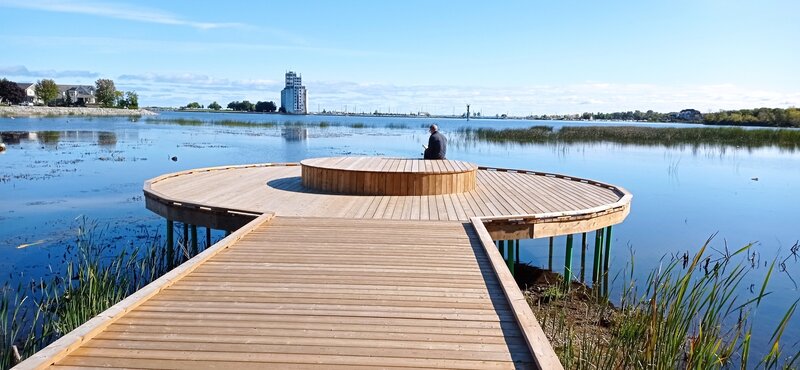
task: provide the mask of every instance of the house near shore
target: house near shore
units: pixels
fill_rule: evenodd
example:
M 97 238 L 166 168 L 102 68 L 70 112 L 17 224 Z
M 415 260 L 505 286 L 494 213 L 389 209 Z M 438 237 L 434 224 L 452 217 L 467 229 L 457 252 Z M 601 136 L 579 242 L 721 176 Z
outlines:
M 19 87 L 25 91 L 25 97 L 24 102 L 32 102 L 32 103 L 37 101 L 35 93 L 35 83 L 16 83 L 18 87 Z
M 87 105 L 96 104 L 95 87 L 91 85 L 57 85 L 59 91 L 59 95 L 55 100 L 59 103 L 67 102 L 73 105 L 79 105 L 83 106 Z M 24 102 L 27 102 L 39 104 L 44 104 L 44 102 L 37 98 L 35 92 L 35 83 L 16 83 L 19 87 L 25 91 L 25 97 Z
M 86 105 L 96 104 L 95 87 L 90 85 L 58 85 L 60 94 L 62 95 L 61 99 L 65 100 L 71 104 Z

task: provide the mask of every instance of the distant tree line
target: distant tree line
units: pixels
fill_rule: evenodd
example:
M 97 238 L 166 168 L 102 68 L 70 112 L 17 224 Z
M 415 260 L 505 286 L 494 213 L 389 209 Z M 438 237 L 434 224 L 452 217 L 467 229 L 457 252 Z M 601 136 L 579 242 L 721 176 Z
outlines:
M 584 120 L 612 120 L 633 121 L 656 122 L 689 122 L 698 123 L 702 122 L 702 113 L 694 109 L 685 109 L 679 112 L 662 113 L 651 110 L 643 112 L 639 110 L 623 112 L 603 113 L 595 113 L 585 112 L 579 117 Z
M 730 110 L 704 114 L 694 109 L 684 109 L 679 112 L 661 113 L 650 110 L 643 112 L 638 110 L 634 111 L 605 113 L 599 113 L 586 112 L 579 114 L 529 116 L 528 119 L 547 120 L 609 120 L 655 122 L 670 122 L 699 123 L 710 125 L 755 126 L 780 127 L 800 127 L 800 109 L 796 108 L 759 108 L 753 109 Z
M 796 108 L 781 109 L 779 108 L 759 108 L 755 109 L 749 109 L 722 111 L 715 113 L 707 113 L 703 115 L 703 123 L 711 125 L 730 125 L 753 126 L 790 127 L 800 128 L 800 109 Z
M 270 101 L 259 101 L 254 104 L 246 100 L 241 102 L 237 101 L 230 102 L 226 107 L 235 111 L 260 112 L 267 112 L 269 113 L 276 112 L 278 108 L 274 102 Z
M 242 101 L 233 101 L 228 103 L 227 108 L 234 111 L 251 112 L 268 112 L 266 113 L 276 112 L 278 108 L 274 102 L 270 101 L 259 101 L 254 104 L 247 100 Z M 202 109 L 205 107 L 197 102 L 192 102 L 179 109 Z M 205 108 L 217 111 L 222 109 L 221 105 L 215 101 L 214 101 Z

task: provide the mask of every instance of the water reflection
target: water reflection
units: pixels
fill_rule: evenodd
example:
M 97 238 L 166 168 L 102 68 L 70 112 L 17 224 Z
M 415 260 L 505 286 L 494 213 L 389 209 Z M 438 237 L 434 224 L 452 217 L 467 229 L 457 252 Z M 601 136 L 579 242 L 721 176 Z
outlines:
M 20 131 L 12 131 L 0 132 L 0 137 L 5 145 L 19 145 L 28 142 L 37 142 L 41 145 L 47 148 L 55 148 L 59 143 L 64 142 L 94 143 L 104 148 L 113 149 L 117 143 L 117 133 L 110 131 L 59 131 L 48 130 L 44 131 L 34 131 L 30 132 Z
M 303 127 L 284 127 L 281 131 L 281 136 L 287 141 L 304 141 L 308 139 L 308 129 Z

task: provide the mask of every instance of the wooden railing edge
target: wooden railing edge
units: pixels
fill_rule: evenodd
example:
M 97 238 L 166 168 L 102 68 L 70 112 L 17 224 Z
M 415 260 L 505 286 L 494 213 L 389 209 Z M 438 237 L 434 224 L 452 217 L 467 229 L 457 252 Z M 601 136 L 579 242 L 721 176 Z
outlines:
M 573 176 L 566 175 L 562 174 L 528 170 L 483 166 L 479 166 L 478 169 L 481 170 L 505 172 L 513 172 L 548 177 L 558 178 L 570 181 L 580 182 L 605 188 L 613 191 L 622 198 L 632 194 L 624 188 L 599 181 Z
M 500 283 L 501 288 L 505 295 L 536 364 L 539 369 L 550 370 L 564 369 L 545 334 L 533 313 L 527 301 L 518 287 L 503 258 L 495 247 L 488 231 L 479 217 L 471 217 L 471 222 L 490 261 L 492 267 Z
M 114 322 L 152 297 L 170 286 L 193 271 L 208 260 L 233 244 L 261 225 L 268 222 L 274 217 L 274 213 L 265 213 L 186 262 L 175 268 L 101 313 L 23 361 L 11 369 L 16 370 L 42 369 L 52 365 L 66 356 L 97 335 Z
M 219 210 L 224 209 L 221 207 L 212 207 L 177 198 L 170 197 L 154 189 L 153 185 L 158 182 L 171 178 L 201 172 L 206 172 L 231 169 L 239 169 L 265 167 L 272 167 L 285 166 L 289 167 L 296 166 L 300 166 L 299 162 L 275 163 L 268 163 L 218 166 L 199 168 L 186 170 L 165 174 L 146 180 L 143 186 L 143 192 L 152 199 L 169 206 L 176 206 L 190 208 L 207 208 L 207 210 L 217 209 Z M 260 215 L 263 212 L 242 209 L 224 208 L 225 212 L 230 212 L 244 214 Z

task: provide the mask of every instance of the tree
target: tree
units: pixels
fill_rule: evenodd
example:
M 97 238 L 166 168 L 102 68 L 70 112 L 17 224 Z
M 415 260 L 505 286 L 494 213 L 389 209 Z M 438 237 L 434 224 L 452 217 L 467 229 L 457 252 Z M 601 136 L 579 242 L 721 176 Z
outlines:
M 188 109 L 200 109 L 201 107 L 201 105 L 197 102 L 192 102 L 188 104 L 187 104 L 185 108 Z
M 138 101 L 138 94 L 134 91 L 129 91 L 124 94 L 126 95 L 127 107 L 133 109 L 137 109 L 139 108 Z
M 34 88 L 35 94 L 41 101 L 48 105 L 58 97 L 59 93 L 58 87 L 55 82 L 51 79 L 45 79 L 43 80 L 37 81 Z
M 24 89 L 20 88 L 17 84 L 4 78 L 0 82 L 0 103 L 7 102 L 13 104 L 18 104 L 22 102 L 26 97 Z
M 96 82 L 96 89 L 95 93 L 97 101 L 104 107 L 113 107 L 117 101 L 118 95 L 113 80 L 109 79 L 98 79 Z
M 208 105 L 209 110 L 210 109 L 212 109 L 216 111 L 216 110 L 220 110 L 222 107 L 215 101 Z
M 227 106 L 227 108 L 237 111 L 253 111 L 255 108 L 254 104 L 246 100 L 241 102 L 237 101 L 230 102 Z
M 125 108 L 126 103 L 124 99 L 124 95 L 122 91 L 115 91 L 114 94 L 114 98 L 115 104 L 117 108 Z
M 123 109 L 138 109 L 138 95 L 133 91 L 125 92 L 117 91 L 118 99 L 117 103 L 117 107 Z
M 275 103 L 271 101 L 260 101 L 255 104 L 255 111 L 262 112 L 274 112 L 278 109 Z

